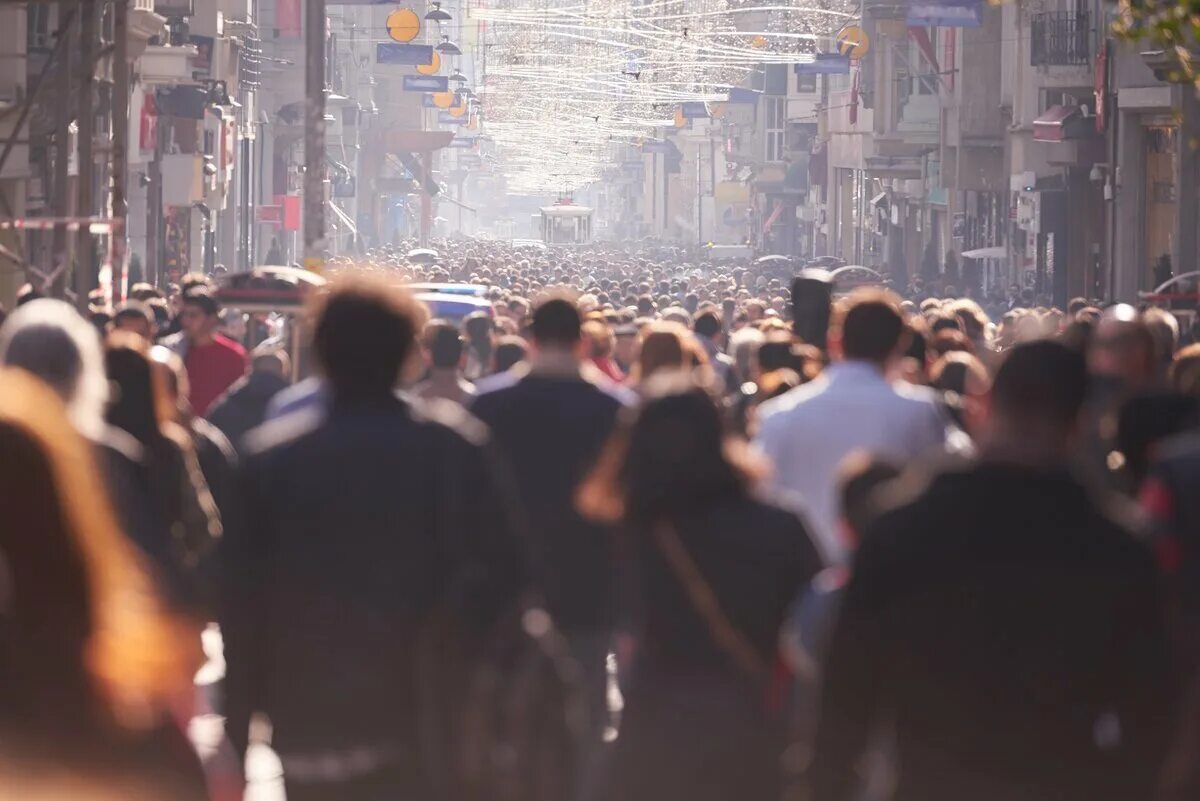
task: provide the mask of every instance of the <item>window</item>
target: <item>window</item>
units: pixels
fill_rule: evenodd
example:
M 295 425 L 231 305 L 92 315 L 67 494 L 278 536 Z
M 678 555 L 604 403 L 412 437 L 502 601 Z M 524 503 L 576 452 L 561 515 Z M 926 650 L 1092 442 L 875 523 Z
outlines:
M 765 160 L 769 162 L 783 161 L 785 145 L 786 109 L 786 99 L 777 97 L 765 97 L 764 102 L 766 143 L 765 144 Z
M 27 15 L 27 46 L 30 51 L 48 51 L 52 44 L 49 19 L 51 12 L 50 4 L 31 3 L 28 8 Z
M 802 94 L 811 94 L 817 91 L 817 74 L 797 74 L 796 92 Z

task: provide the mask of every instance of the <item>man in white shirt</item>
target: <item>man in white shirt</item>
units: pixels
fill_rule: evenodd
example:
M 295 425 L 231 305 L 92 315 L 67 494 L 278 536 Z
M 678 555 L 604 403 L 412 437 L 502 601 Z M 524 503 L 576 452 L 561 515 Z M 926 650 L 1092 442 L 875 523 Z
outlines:
M 890 366 L 902 355 L 908 337 L 898 299 L 888 292 L 865 290 L 853 296 L 840 324 L 831 325 L 829 347 L 835 362 L 815 380 L 763 405 L 757 444 L 774 464 L 773 487 L 783 495 L 794 495 L 803 504 L 815 534 L 828 559 L 840 561 L 847 553 L 837 534 L 836 476 L 839 465 L 850 454 L 861 450 L 899 464 L 946 447 L 949 422 L 931 390 L 888 379 Z

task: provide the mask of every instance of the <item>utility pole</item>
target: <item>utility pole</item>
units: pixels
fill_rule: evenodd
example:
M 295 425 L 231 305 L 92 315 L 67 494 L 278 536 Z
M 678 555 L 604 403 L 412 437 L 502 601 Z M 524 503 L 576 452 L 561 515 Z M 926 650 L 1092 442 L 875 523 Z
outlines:
M 123 300 L 127 291 L 126 255 L 127 251 L 127 226 L 128 204 L 127 199 L 129 128 L 130 70 L 128 48 L 128 12 L 129 0 L 114 0 L 114 38 L 112 109 L 112 213 L 114 225 L 112 233 L 112 267 L 113 295 Z
M 52 192 L 52 214 L 61 219 L 72 214 L 72 206 L 68 193 L 69 188 L 70 128 L 73 117 L 72 89 L 74 66 L 74 41 L 76 27 L 72 16 L 60 26 L 61 36 L 65 39 L 58 66 L 57 83 L 59 101 L 57 105 L 54 141 L 54 170 Z M 72 285 L 70 246 L 65 226 L 55 226 L 52 239 L 52 265 L 50 274 L 54 276 L 46 290 L 52 297 L 63 297 L 65 288 Z
M 82 3 L 81 11 L 79 112 L 78 117 L 78 168 L 76 216 L 87 217 L 93 215 L 94 191 L 93 183 L 94 169 L 93 143 L 95 110 L 94 84 L 98 10 L 97 2 Z M 76 307 L 83 312 L 87 311 L 89 293 L 97 281 L 92 234 L 88 226 L 81 226 L 78 232 L 75 257 L 75 277 Z
M 304 268 L 320 273 L 324 266 L 325 236 L 325 204 L 323 180 L 326 156 L 325 133 L 325 0 L 306 0 L 305 34 L 306 38 L 306 110 L 304 196 Z

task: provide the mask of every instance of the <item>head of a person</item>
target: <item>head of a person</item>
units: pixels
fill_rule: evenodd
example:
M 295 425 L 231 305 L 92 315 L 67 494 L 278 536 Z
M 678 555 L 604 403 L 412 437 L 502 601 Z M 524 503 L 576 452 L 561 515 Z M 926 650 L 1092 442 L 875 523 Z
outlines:
M 1059 341 L 1044 339 L 1016 345 L 1006 352 L 993 380 L 983 423 L 981 439 L 984 452 L 999 450 L 1020 453 L 1020 458 L 1043 463 L 1058 464 L 1066 460 L 1080 427 L 1080 415 L 1090 385 L 1087 365 L 1082 354 Z
M 1193 397 L 1200 397 L 1200 344 L 1192 344 L 1181 349 L 1176 353 L 1168 371 L 1168 379 L 1171 389 L 1177 393 Z
M 723 333 L 723 321 L 720 313 L 714 309 L 709 309 L 701 312 L 696 318 L 693 329 L 695 334 L 713 342 L 718 341 Z
M 161 345 L 151 347 L 149 353 L 157 391 L 156 397 L 163 405 L 159 413 L 160 419 L 184 422 L 192 417 L 190 402 L 190 387 L 184 362 L 177 353 L 166 347 Z
M 897 465 L 864 452 L 854 452 L 845 458 L 839 466 L 837 473 L 837 494 L 839 501 L 839 523 L 840 535 L 845 545 L 852 550 L 857 546 L 882 509 L 879 497 L 881 488 L 900 477 L 901 471 Z
M 0 615 L 7 621 L 0 636 L 6 682 L 19 681 L 19 685 L 7 684 L 6 715 L 17 715 L 24 736 L 34 737 L 59 731 L 67 719 L 75 731 L 99 723 L 105 727 L 152 722 L 170 697 L 187 690 L 195 670 L 183 629 L 167 618 L 128 538 L 120 531 L 87 442 L 75 430 L 57 393 L 26 371 L 0 368 L 0 519 L 0 552 L 4 557 L 4 592 L 0 594 Z
M 184 292 L 181 299 L 181 306 L 179 315 L 181 328 L 188 341 L 195 344 L 208 342 L 216 332 L 220 324 L 220 306 L 217 300 L 205 287 L 198 286 Z
M 761 467 L 744 447 L 727 437 L 723 415 L 715 400 L 688 375 L 678 372 L 655 377 L 644 387 L 645 399 L 638 411 L 630 410 L 622 419 L 591 474 L 578 493 L 579 506 L 586 515 L 601 520 L 653 524 L 722 499 L 746 495 L 762 474 Z
M 286 381 L 291 376 L 291 360 L 286 350 L 275 342 L 266 341 L 261 343 L 251 352 L 250 357 L 251 374 L 269 375 Z
M 180 293 L 185 295 L 193 290 L 200 289 L 211 292 L 212 287 L 212 283 L 208 277 L 202 273 L 187 273 L 182 278 L 179 285 Z
M 1128 391 L 1139 391 L 1153 385 L 1159 373 L 1158 345 L 1151 330 L 1136 310 L 1126 305 L 1117 305 L 1105 311 L 1097 325 L 1087 355 L 1087 364 L 1092 375 L 1101 379 L 1115 382 Z
M 422 337 L 422 343 L 429 366 L 441 370 L 456 370 L 461 366 L 465 349 L 464 342 L 457 327 L 441 319 L 429 322 L 425 327 Z
M 1157 308 L 1148 308 L 1142 314 L 1143 321 L 1150 331 L 1155 343 L 1158 360 L 1165 367 L 1171 363 L 1179 344 L 1180 332 L 1178 320 L 1174 315 L 1165 309 Z
M 977 431 L 981 422 L 991 384 L 991 378 L 985 365 L 973 354 L 963 351 L 952 351 L 943 356 L 929 368 L 932 388 L 945 394 L 957 421 L 969 434 Z
M 491 365 L 491 372 L 495 374 L 506 372 L 527 360 L 529 347 L 528 343 L 521 337 L 514 335 L 509 335 L 500 338 L 493 353 Z
M 532 316 L 530 330 L 534 346 L 539 352 L 576 353 L 580 351 L 582 339 L 582 319 L 578 308 L 571 299 L 561 296 L 550 296 L 536 304 Z
M 590 319 L 582 324 L 581 333 L 587 348 L 587 357 L 594 359 L 606 359 L 611 357 L 615 348 L 615 338 L 610 327 L 604 322 L 594 319 Z
M 463 319 L 462 328 L 463 334 L 471 347 L 477 350 L 490 350 L 495 330 L 493 318 L 486 312 L 481 311 L 472 313 Z
M 640 350 L 634 370 L 636 378 L 639 382 L 644 382 L 656 374 L 683 371 L 691 368 L 691 353 L 687 345 L 688 331 L 678 323 L 663 321 L 656 321 L 643 333 Z
M 329 383 L 335 398 L 346 400 L 363 400 L 390 396 L 413 357 L 418 335 L 426 319 L 426 311 L 406 290 L 378 275 L 354 272 L 341 274 L 317 298 L 313 317 L 315 321 L 313 339 L 314 352 L 321 371 Z
M 102 434 L 104 426 L 104 407 L 109 394 L 100 340 L 95 329 L 68 304 L 60 300 L 43 299 L 20 306 L 9 317 L 0 331 L 0 364 L 20 368 L 35 375 L 54 391 L 66 406 L 68 415 L 74 425 L 86 437 L 97 438 Z
M 145 445 L 156 445 L 163 435 L 164 411 L 172 407 L 162 376 L 155 373 L 151 358 L 149 345 L 141 338 L 127 332 L 114 332 L 107 341 L 105 351 L 105 370 L 114 393 L 106 411 L 106 418 L 110 424 L 125 431 Z
M 127 331 L 138 335 L 149 341 L 153 341 L 156 327 L 155 318 L 153 313 L 147 305 L 137 301 L 128 301 L 120 306 L 114 313 L 111 320 L 111 330 Z
M 831 349 L 844 360 L 866 362 L 883 368 L 904 351 L 907 345 L 907 329 L 901 312 L 899 299 L 890 291 L 873 289 L 861 289 L 852 294 L 839 321 L 832 327 L 830 341 Z

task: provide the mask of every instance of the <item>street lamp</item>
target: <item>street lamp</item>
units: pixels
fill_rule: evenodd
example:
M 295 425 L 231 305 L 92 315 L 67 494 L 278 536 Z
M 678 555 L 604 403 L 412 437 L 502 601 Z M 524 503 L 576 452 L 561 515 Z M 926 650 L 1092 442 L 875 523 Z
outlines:
M 450 41 L 449 35 L 443 35 L 442 40 L 434 49 L 441 54 L 452 56 L 462 55 L 462 52 L 458 45 Z
M 449 13 L 441 9 L 441 3 L 437 0 L 433 0 L 432 4 L 433 8 L 423 17 L 427 21 L 433 21 L 439 24 L 450 21 L 452 17 Z

